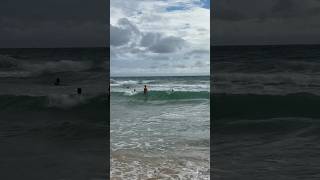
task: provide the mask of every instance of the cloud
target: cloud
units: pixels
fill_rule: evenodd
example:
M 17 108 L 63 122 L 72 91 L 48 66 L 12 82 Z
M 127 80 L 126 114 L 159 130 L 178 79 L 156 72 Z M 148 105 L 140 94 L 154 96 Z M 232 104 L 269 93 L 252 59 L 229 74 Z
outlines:
M 122 28 L 110 25 L 110 45 L 113 46 L 120 46 L 126 44 L 130 41 L 131 35 L 131 31 L 127 29 Z
M 110 46 L 117 46 L 130 45 L 131 42 L 131 51 L 129 52 L 136 53 L 142 52 L 139 46 L 147 48 L 150 52 L 157 53 L 170 53 L 175 52 L 181 49 L 185 45 L 185 41 L 182 38 L 173 36 L 166 36 L 162 33 L 154 32 L 149 32 L 141 33 L 139 29 L 126 18 L 122 18 L 118 20 L 117 26 L 110 25 Z M 136 41 L 141 43 L 134 43 Z M 134 48 L 132 45 L 133 43 L 135 46 Z
M 162 35 L 160 33 L 156 33 L 148 32 L 144 34 L 140 42 L 140 45 L 144 47 L 149 47 L 157 43 L 161 37 Z
M 111 8 L 110 26 L 112 27 L 111 38 L 112 45 L 111 48 L 111 75 L 149 75 L 180 74 L 209 74 L 209 70 L 207 67 L 200 69 L 192 67 L 196 60 L 209 62 L 210 36 L 210 11 L 208 7 L 209 2 L 200 0 L 172 0 L 168 1 L 158 0 L 151 1 L 139 0 L 128 1 L 120 0 L 110 0 Z M 186 59 L 186 54 L 196 49 L 202 50 L 203 54 L 198 56 L 198 60 L 195 54 Z M 124 36 L 120 37 L 121 33 Z
M 182 38 L 170 36 L 168 37 L 166 37 L 158 39 L 150 48 L 151 51 L 155 53 L 169 53 L 176 52 L 176 51 L 181 49 L 185 44 L 185 42 Z

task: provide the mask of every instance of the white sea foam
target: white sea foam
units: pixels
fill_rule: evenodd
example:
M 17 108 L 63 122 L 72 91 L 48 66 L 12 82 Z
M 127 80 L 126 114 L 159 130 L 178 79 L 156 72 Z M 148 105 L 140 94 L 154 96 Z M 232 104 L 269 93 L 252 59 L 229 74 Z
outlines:
M 75 106 L 81 103 L 85 102 L 85 101 L 87 98 L 83 96 L 78 95 L 60 94 L 53 94 L 48 97 L 49 101 L 49 102 L 48 106 L 51 107 L 67 108 L 70 107 Z

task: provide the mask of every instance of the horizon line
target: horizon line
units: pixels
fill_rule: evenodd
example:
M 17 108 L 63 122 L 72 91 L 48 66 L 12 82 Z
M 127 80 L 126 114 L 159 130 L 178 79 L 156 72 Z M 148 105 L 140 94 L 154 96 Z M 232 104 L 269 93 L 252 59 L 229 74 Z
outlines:
M 80 46 L 78 47 L 74 46 L 76 47 L 69 46 L 71 47 L 65 46 L 67 47 L 0 47 L 0 49 L 82 49 L 97 48 L 109 48 L 111 47 L 103 46 Z
M 210 74 L 206 74 L 208 75 L 151 75 L 143 76 L 137 75 L 133 75 L 129 76 L 131 75 L 127 75 L 121 76 L 123 75 L 118 76 L 120 75 L 116 76 L 110 76 L 110 78 L 114 78 L 125 77 L 188 77 L 203 76 L 210 76 Z
M 302 44 L 298 43 L 289 43 L 287 44 L 216 44 L 210 45 L 210 47 L 213 46 L 217 47 L 230 46 L 305 46 L 320 45 L 320 43 L 300 43 Z

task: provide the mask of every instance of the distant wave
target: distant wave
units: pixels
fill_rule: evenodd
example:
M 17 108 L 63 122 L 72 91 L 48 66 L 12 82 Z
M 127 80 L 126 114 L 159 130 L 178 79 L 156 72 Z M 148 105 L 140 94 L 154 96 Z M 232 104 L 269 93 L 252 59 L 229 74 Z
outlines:
M 89 62 L 85 62 L 68 60 L 62 60 L 58 61 L 52 61 L 41 63 L 26 63 L 21 65 L 22 68 L 27 70 L 33 73 L 34 74 L 40 73 L 40 74 L 45 72 L 45 73 L 64 72 L 74 72 L 87 70 L 91 68 L 92 66 L 93 65 Z
M 13 68 L 18 66 L 18 62 L 17 59 L 14 58 L 7 55 L 1 55 L 0 53 L 0 70 L 3 69 Z
M 26 61 L 19 59 L 14 58 L 7 55 L 1 55 L 0 53 L 0 77 L 20 77 L 39 76 L 43 74 L 49 73 L 68 72 L 73 72 L 86 71 L 91 69 L 95 69 L 96 70 L 100 68 L 101 70 L 102 66 L 101 64 L 98 65 L 93 63 L 89 61 L 84 61 L 64 60 L 64 59 L 56 61 L 34 61 L 30 60 Z
M 197 92 L 195 91 L 177 91 L 171 92 L 173 91 L 149 91 L 147 95 L 146 95 L 142 92 L 136 92 L 138 93 L 130 92 L 113 92 L 112 91 L 111 96 L 120 97 L 126 98 L 130 100 L 170 100 L 197 99 L 209 99 L 210 93 L 207 91 L 201 91 Z
M 214 92 L 218 93 L 239 94 L 249 93 L 258 94 L 285 94 L 292 93 L 307 92 L 315 94 L 320 95 L 318 90 L 320 86 L 320 74 L 310 74 L 292 73 L 282 72 L 280 73 L 271 73 L 267 74 L 261 73 L 215 73 L 212 78 L 214 79 L 211 81 Z
M 56 109 L 65 110 L 69 110 L 83 108 L 87 108 L 94 109 L 94 107 L 102 106 L 106 107 L 107 103 L 107 99 L 106 95 L 100 95 L 91 97 L 72 95 L 63 94 L 61 95 L 37 96 L 26 96 L 4 95 L 0 95 L 0 109 L 3 111 L 30 111 Z
M 233 57 L 229 60 L 225 61 L 219 61 L 218 59 L 214 62 L 213 67 L 213 71 L 216 72 L 233 73 L 231 72 L 254 73 L 280 73 L 284 72 L 291 73 L 317 73 L 320 67 L 320 63 L 316 61 L 318 57 L 313 58 L 316 60 L 303 61 L 299 60 L 288 60 L 290 59 L 285 60 L 277 59 L 278 60 L 270 59 L 263 59 L 263 57 L 258 57 L 254 60 L 250 60 L 250 56 L 245 60 L 241 60 L 237 59 L 237 62 Z
M 14 124 L 14 128 L 9 128 L 1 129 L 1 136 L 16 136 L 23 135 L 23 133 L 34 134 L 44 136 L 67 138 L 78 138 L 83 139 L 96 137 L 103 138 L 105 137 L 108 115 L 107 111 L 108 105 L 106 96 L 102 95 L 91 97 L 85 97 L 81 98 L 74 96 L 60 95 L 62 96 L 24 96 L 2 95 L 0 97 L 0 119 L 3 121 L 11 121 L 7 124 Z

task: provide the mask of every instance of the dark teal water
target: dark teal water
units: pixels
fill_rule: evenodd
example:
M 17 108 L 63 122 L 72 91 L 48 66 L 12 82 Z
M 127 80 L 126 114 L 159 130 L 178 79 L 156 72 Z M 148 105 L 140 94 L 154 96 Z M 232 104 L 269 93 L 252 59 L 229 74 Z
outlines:
M 106 94 L 108 78 L 107 69 L 107 50 L 103 48 L 82 48 L 77 49 L 0 49 L 0 136 L 1 146 L 0 150 L 1 168 L 0 179 L 20 179 L 22 174 L 25 179 L 105 179 L 108 173 L 106 164 L 108 147 L 105 146 L 107 139 L 108 114 L 107 113 L 108 103 Z M 60 78 L 60 85 L 54 85 L 56 78 Z M 77 88 L 82 88 L 82 95 L 77 95 Z
M 212 171 L 214 179 L 267 179 L 317 179 L 320 174 L 316 164 L 320 162 L 318 157 L 319 143 L 320 116 L 319 111 L 320 100 L 319 96 L 320 78 L 319 70 L 320 64 L 320 45 L 292 45 L 290 46 L 243 46 L 213 47 L 212 71 L 213 75 L 211 83 L 213 90 L 211 97 L 211 123 L 213 128 L 211 157 L 213 165 Z

